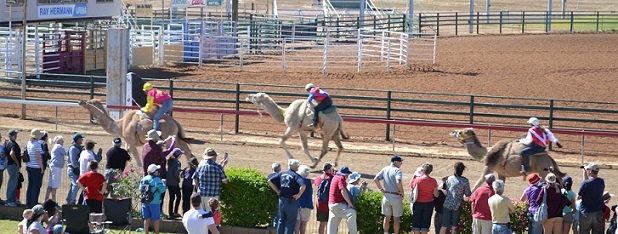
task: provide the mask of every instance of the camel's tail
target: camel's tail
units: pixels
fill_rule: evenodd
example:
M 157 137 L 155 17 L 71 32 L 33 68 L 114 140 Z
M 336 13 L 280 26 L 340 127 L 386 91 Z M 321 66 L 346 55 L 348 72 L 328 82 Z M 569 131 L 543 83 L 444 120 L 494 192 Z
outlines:
M 343 130 L 343 122 L 342 120 L 339 124 L 339 128 L 338 129 L 341 136 L 343 140 L 347 140 L 350 139 L 350 136 L 346 134 Z
M 178 138 L 179 138 L 183 141 L 189 144 L 191 144 L 192 143 L 194 139 L 186 136 L 186 133 L 183 127 L 177 121 L 176 123 L 177 125 L 179 130 L 178 134 Z
M 566 173 L 561 172 L 557 164 L 554 159 L 550 156 L 548 154 L 548 156 L 550 159 L 552 163 L 553 167 L 553 173 L 559 177 L 560 178 L 564 178 L 562 177 L 566 176 Z

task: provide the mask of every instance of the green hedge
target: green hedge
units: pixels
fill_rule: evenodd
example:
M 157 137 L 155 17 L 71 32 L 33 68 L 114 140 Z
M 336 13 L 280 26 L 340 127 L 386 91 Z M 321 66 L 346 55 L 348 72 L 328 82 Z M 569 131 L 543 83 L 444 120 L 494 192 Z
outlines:
M 264 227 L 272 222 L 272 217 L 277 211 L 278 200 L 276 194 L 270 187 L 265 176 L 255 169 L 247 168 L 239 168 L 233 167 L 226 169 L 226 173 L 229 183 L 222 186 L 221 203 L 222 223 L 230 226 L 249 227 Z
M 356 198 L 354 206 L 357 212 L 357 225 L 359 233 L 364 234 L 368 234 L 383 233 L 383 216 L 381 213 L 381 205 L 383 194 L 380 192 L 363 192 Z M 404 213 L 401 220 L 400 233 L 412 233 L 412 212 L 406 198 L 404 198 Z M 390 231 L 393 232 L 392 221 Z
M 527 233 L 528 221 L 527 214 L 528 206 L 528 202 L 521 202 L 510 199 L 514 204 L 516 211 L 515 213 L 511 213 L 510 216 L 511 226 L 513 233 L 520 234 Z M 458 229 L 459 229 L 458 233 L 467 234 L 472 234 L 472 215 L 471 213 L 472 209 L 470 201 L 464 201 L 460 207 L 461 216 L 459 225 Z

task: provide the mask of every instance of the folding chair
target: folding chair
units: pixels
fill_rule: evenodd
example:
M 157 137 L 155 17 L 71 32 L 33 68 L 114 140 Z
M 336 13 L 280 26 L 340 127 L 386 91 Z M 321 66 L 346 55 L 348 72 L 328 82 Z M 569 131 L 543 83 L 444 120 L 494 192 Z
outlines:
M 65 233 L 70 234 L 90 234 L 89 222 L 89 218 L 90 208 L 84 205 L 62 205 L 62 219 L 63 223 L 66 227 L 65 229 Z
M 123 228 L 119 230 L 109 229 L 107 233 L 130 233 L 132 229 L 131 225 L 132 217 L 131 215 L 132 201 L 130 198 L 119 200 L 106 198 L 104 201 L 104 213 L 106 217 L 106 222 L 109 226 L 121 228 Z

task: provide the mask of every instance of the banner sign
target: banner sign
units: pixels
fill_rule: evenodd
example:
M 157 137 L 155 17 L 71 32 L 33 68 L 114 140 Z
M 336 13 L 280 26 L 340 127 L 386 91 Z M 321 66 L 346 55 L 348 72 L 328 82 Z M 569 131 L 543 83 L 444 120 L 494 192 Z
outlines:
M 87 4 L 66 4 L 64 5 L 38 5 L 38 18 L 61 18 L 82 17 L 88 17 Z
M 187 7 L 188 5 L 188 0 L 171 0 L 171 3 L 172 7 Z
M 136 16 L 139 17 L 152 17 L 152 4 L 143 3 L 139 4 L 140 3 L 136 4 Z
M 223 0 L 207 0 L 207 6 L 222 6 L 223 4 Z

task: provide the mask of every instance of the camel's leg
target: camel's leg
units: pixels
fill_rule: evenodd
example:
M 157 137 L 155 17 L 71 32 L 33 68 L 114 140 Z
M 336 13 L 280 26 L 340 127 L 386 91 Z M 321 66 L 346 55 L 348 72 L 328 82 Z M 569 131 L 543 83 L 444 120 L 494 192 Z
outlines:
M 311 155 L 308 149 L 308 132 L 300 132 L 299 134 L 301 139 L 302 147 L 304 153 L 309 157 L 310 161 L 316 163 L 317 165 L 318 159 L 316 158 L 311 156 Z
M 141 155 L 138 151 L 136 146 L 129 144 L 127 144 L 128 151 L 131 155 L 137 166 L 138 167 L 142 167 L 142 162 Z
M 328 153 L 328 144 L 330 140 L 330 138 L 324 137 L 322 139 L 322 149 L 320 155 L 317 160 L 316 162 L 315 160 L 313 167 L 311 168 L 315 168 L 317 165 L 322 159 L 324 155 Z M 336 162 L 335 165 L 336 167 Z
M 177 147 L 181 149 L 185 152 L 185 158 L 187 161 L 188 162 L 190 158 L 194 156 L 191 151 L 189 145 L 184 141 L 178 138 L 177 137 L 176 146 Z
M 295 158 L 293 156 L 287 147 L 287 146 L 285 143 L 286 140 L 290 138 L 294 131 L 290 128 L 287 128 L 286 132 L 284 134 L 281 138 L 279 143 L 281 146 L 285 151 L 289 158 L 291 159 Z
M 337 154 L 335 160 L 335 166 L 337 166 L 339 157 L 344 148 L 341 143 L 341 140 L 339 134 L 335 134 L 333 137 L 333 140 L 336 145 L 338 149 Z
M 474 191 L 481 186 L 485 179 L 485 175 L 492 173 L 492 169 L 490 167 L 486 166 L 485 166 L 482 174 L 481 175 L 481 176 L 474 186 L 475 187 L 471 190 Z

